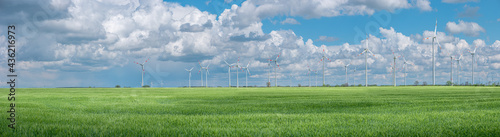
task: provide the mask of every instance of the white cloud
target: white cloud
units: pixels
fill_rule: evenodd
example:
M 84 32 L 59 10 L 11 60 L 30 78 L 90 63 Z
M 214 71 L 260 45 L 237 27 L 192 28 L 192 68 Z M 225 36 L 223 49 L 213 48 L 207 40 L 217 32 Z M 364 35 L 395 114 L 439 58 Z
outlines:
M 458 12 L 458 17 L 463 18 L 463 17 L 467 17 L 472 18 L 480 16 L 478 13 L 477 13 L 480 8 L 478 7 L 471 7 L 467 5 L 464 6 L 464 11 L 459 13 Z
M 460 19 L 458 24 L 457 24 L 454 22 L 448 22 L 446 25 L 446 31 L 447 31 L 453 34 L 463 33 L 468 36 L 472 36 L 474 37 L 479 36 L 481 32 L 485 32 L 485 29 L 478 24 L 474 22 L 465 22 L 461 20 Z
M 422 11 L 431 11 L 432 9 L 432 7 L 430 5 L 430 1 L 426 0 L 417 0 L 416 3 L 416 7 L 417 7 Z
M 323 36 L 319 36 L 319 38 L 315 40 L 318 41 L 331 42 L 336 41 L 339 39 L 335 37 Z
M 229 25 L 241 28 L 244 28 L 255 22 L 260 22 L 262 19 L 269 18 L 279 15 L 301 16 L 307 19 L 311 18 L 332 17 L 346 15 L 372 15 L 376 11 L 382 10 L 393 11 L 399 9 L 405 9 L 413 7 L 417 7 L 424 11 L 428 11 L 433 8 L 429 7 L 430 2 L 427 0 L 420 0 L 414 5 L 406 0 L 372 0 L 368 1 L 362 0 L 339 1 L 323 0 L 312 1 L 292 0 L 280 0 L 274 1 L 255 0 L 251 1 L 246 1 L 241 4 L 241 6 L 233 5 L 230 9 L 226 9 L 221 15 L 223 23 Z
M 292 18 L 286 18 L 285 20 L 281 21 L 281 24 L 299 24 L 301 23 L 296 20 Z
M 443 3 L 458 3 L 473 2 L 479 2 L 479 0 L 442 0 Z

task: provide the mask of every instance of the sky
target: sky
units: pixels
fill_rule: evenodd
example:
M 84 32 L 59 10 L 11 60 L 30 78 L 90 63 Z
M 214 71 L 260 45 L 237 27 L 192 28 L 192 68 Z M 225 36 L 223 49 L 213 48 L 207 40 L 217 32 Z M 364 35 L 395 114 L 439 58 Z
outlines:
M 500 69 L 500 16 L 499 12 L 500 1 L 472 0 L 274 0 L 196 0 L 189 1 L 179 0 L 170 1 L 152 0 L 145 1 L 133 0 L 54 0 L 48 1 L 26 0 L 0 0 L 0 48 L 5 52 L 0 52 L 0 56 L 7 58 L 7 26 L 16 25 L 16 59 L 17 87 L 113 87 L 118 84 L 124 87 L 140 87 L 142 68 L 136 62 L 142 63 L 146 61 L 144 72 L 144 83 L 156 87 L 181 87 L 188 86 L 189 73 L 185 69 L 193 68 L 191 75 L 191 86 L 201 86 L 201 72 L 205 83 L 208 78 L 208 86 L 228 87 L 228 66 L 223 62 L 248 67 L 250 73 L 236 67 L 231 68 L 231 85 L 236 86 L 237 74 L 240 87 L 245 85 L 245 74 L 248 74 L 248 86 L 265 86 L 270 77 L 271 84 L 275 86 L 275 76 L 279 86 L 297 85 L 308 86 L 310 78 L 312 86 L 322 84 L 322 66 L 325 62 L 325 84 L 336 85 L 346 83 L 346 64 L 350 64 L 347 68 L 348 84 L 365 84 L 365 54 L 360 54 L 367 47 L 372 52 L 367 59 L 369 84 L 391 85 L 393 80 L 393 71 L 396 71 L 396 84 L 403 85 L 406 70 L 406 84 L 411 85 L 416 81 L 432 84 L 432 39 L 424 39 L 434 36 L 434 28 L 437 27 L 436 37 L 439 44 L 435 43 L 436 73 L 436 84 L 443 84 L 452 79 L 450 73 L 453 68 L 453 82 L 472 82 L 471 75 L 473 65 L 475 83 L 499 82 L 498 74 Z M 8 61 L 3 59 L 0 66 L 1 82 L 0 87 L 7 87 Z M 200 65 L 204 67 L 208 66 L 209 74 L 205 79 L 205 70 L 200 71 Z M 476 50 L 474 65 L 469 50 Z M 279 54 L 277 65 L 267 60 L 276 58 Z M 460 58 L 460 66 L 454 60 Z M 398 57 L 394 65 L 394 56 Z M 329 59 L 322 60 L 323 55 Z

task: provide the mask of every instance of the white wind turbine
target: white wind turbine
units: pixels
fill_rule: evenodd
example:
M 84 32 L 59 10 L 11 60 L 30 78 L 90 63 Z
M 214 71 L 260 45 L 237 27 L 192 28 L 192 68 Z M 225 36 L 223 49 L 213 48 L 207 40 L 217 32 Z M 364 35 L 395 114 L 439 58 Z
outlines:
M 323 55 L 321 59 L 321 60 L 323 63 L 323 69 L 322 67 L 323 75 L 322 73 L 323 77 L 323 87 L 325 84 L 325 63 L 326 59 L 325 61 L 326 58 L 329 62 L 330 61 L 328 57 L 326 57 L 325 49 L 323 49 Z
M 450 76 L 451 86 L 453 86 L 453 81 L 454 83 L 453 78 L 453 63 L 454 57 L 448 53 L 448 54 L 450 58 Z
M 317 83 L 318 82 L 317 79 L 317 74 L 318 74 L 317 70 L 312 71 L 315 73 L 315 83 L 316 81 L 315 85 L 316 84 L 315 86 L 316 88 L 318 84 Z
M 309 83 L 309 87 L 311 87 L 311 73 L 312 75 L 311 71 L 312 71 L 308 65 L 308 71 Z
M 236 69 L 241 69 L 241 66 L 239 64 L 239 56 L 238 59 L 236 63 L 233 63 L 236 65 L 232 66 L 238 68 Z M 237 83 L 237 88 L 239 88 L 239 72 L 240 71 L 236 70 L 237 74 L 237 82 L 236 85 Z
M 474 85 L 474 64 L 475 58 L 474 57 L 476 52 L 477 46 L 476 46 L 472 52 L 469 50 L 470 55 L 471 53 L 472 58 L 472 62 L 471 67 L 472 65 L 472 72 L 471 70 L 472 76 L 472 85 Z
M 191 76 L 191 72 L 194 67 L 192 67 L 192 68 L 188 70 L 189 69 L 184 69 L 189 72 L 189 77 L 188 80 L 189 78 L 189 83 L 188 87 L 191 88 L 191 84 L 190 80 Z M 163 86 L 163 82 L 162 80 L 162 84 Z
M 355 67 L 353 71 L 353 85 L 356 86 L 355 84 L 355 80 L 356 74 L 355 76 L 356 72 L 355 74 L 357 67 Z
M 457 75 L 458 85 L 460 85 L 460 69 L 461 71 L 460 60 L 461 60 L 463 56 L 461 53 L 458 59 L 454 59 L 457 61 Z
M 344 62 L 340 61 L 343 65 L 344 64 L 344 65 L 345 71 L 345 77 L 346 83 L 345 83 L 347 87 L 348 83 L 348 80 L 347 67 L 350 66 L 350 62 L 347 64 L 342 63 Z
M 367 57 L 368 53 L 369 53 L 375 57 L 375 56 L 368 48 L 368 44 L 367 46 L 368 42 L 368 36 L 365 41 L 365 47 L 364 51 L 359 54 L 358 55 L 358 56 L 364 53 L 365 53 L 365 86 L 368 87 L 368 83 L 367 70 Z
M 274 61 L 275 65 L 273 66 L 275 71 L 275 87 L 277 87 L 277 69 L 275 68 L 279 68 L 279 64 L 277 63 L 278 59 L 279 58 L 281 53 L 279 54 L 278 54 L 275 60 L 271 60 L 269 61 Z
M 402 57 L 400 56 L 396 56 L 394 52 L 394 51 L 391 50 L 393 54 L 393 60 L 394 58 L 393 65 L 393 82 L 394 86 L 397 86 L 396 81 L 397 81 L 396 78 L 396 59 Z
M 204 84 L 203 79 L 203 67 L 202 67 L 200 62 L 198 60 L 200 68 L 199 71 L 201 78 L 200 82 L 201 80 L 201 86 L 202 88 Z
M 145 72 L 144 67 L 145 63 L 148 63 L 146 62 L 150 59 L 149 58 L 144 62 L 143 63 L 133 62 L 141 66 L 142 70 L 141 75 L 141 87 L 145 86 L 144 85 L 144 83 L 143 85 L 144 81 L 143 77 Z
M 204 70 L 202 69 L 206 70 L 206 75 L 205 86 L 207 89 L 208 85 L 208 79 L 209 69 L 208 71 L 209 67 L 210 64 L 209 63 L 206 67 L 202 67 L 201 64 L 202 63 L 199 63 L 200 67 L 200 70 Z M 202 80 L 202 87 L 203 85 L 203 78 Z M 202 75 L 202 72 L 201 73 Z
M 250 74 L 249 67 L 249 62 L 246 67 L 241 67 L 241 69 L 246 70 L 245 77 L 246 82 L 244 83 L 246 83 L 245 87 L 248 87 L 248 81 L 247 74 Z
M 404 63 L 403 61 L 404 65 L 403 63 L 404 75 L 404 84 L 406 87 L 406 77 L 407 75 L 406 70 L 408 62 L 403 55 L 403 59 Z
M 432 63 L 433 69 L 432 74 L 433 80 L 432 78 L 433 84 L 434 86 L 435 84 L 435 54 L 434 41 L 436 41 L 439 47 L 439 45 L 440 45 L 438 40 L 437 37 L 437 19 L 436 21 L 434 33 L 434 36 L 425 38 L 424 40 L 429 39 L 431 38 L 432 40 Z
M 227 62 L 228 61 L 224 60 L 225 63 L 228 67 L 228 80 L 229 78 L 228 83 L 228 87 L 231 87 L 231 74 L 230 76 L 231 72 L 231 68 L 233 67 L 232 64 L 227 63 Z

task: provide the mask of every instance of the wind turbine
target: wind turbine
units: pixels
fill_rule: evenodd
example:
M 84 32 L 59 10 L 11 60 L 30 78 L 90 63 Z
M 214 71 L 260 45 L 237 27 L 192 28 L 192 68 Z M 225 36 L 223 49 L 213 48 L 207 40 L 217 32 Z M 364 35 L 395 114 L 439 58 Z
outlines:
M 202 70 L 206 70 L 206 75 L 205 86 L 208 87 L 208 79 L 209 69 L 208 71 L 209 67 L 210 64 L 209 64 L 205 67 L 201 66 L 201 63 L 199 62 L 201 75 L 202 76 L 202 71 L 201 73 Z M 201 76 L 202 86 L 203 86 L 203 76 L 202 78 Z
M 231 72 L 232 64 L 230 66 L 229 62 L 228 64 L 226 60 L 224 60 L 225 63 L 228 67 L 228 79 L 229 77 L 228 83 L 228 87 L 231 87 L 231 74 L 230 76 Z
M 308 65 L 308 71 L 309 83 L 309 87 L 311 87 L 311 71 L 312 71 Z
M 462 59 L 463 55 L 461 54 L 458 59 L 454 59 L 457 61 L 457 75 L 458 85 L 460 85 L 460 69 L 461 71 L 460 60 Z
M 189 88 L 191 88 L 191 84 L 190 80 L 191 76 L 191 72 L 194 67 L 192 67 L 192 68 L 188 70 L 189 69 L 184 69 L 189 72 L 189 79 L 188 77 L 189 81 L 189 86 L 188 84 Z M 162 80 L 162 84 L 163 86 L 163 82 Z
M 425 38 L 424 40 L 429 39 L 431 38 L 432 40 L 432 62 L 433 70 L 432 74 L 433 80 L 432 78 L 433 84 L 434 86 L 435 84 L 435 58 L 434 41 L 436 41 L 439 47 L 439 45 L 440 45 L 438 40 L 437 37 L 437 18 L 436 20 L 435 28 L 434 32 L 434 36 Z
M 241 66 L 239 66 L 239 56 L 238 59 L 236 63 L 233 63 L 236 65 L 232 66 L 237 68 L 237 69 L 241 69 Z M 237 88 L 239 88 L 239 71 L 238 70 L 236 71 L 237 73 Z
M 247 74 L 250 74 L 249 67 L 249 62 L 246 67 L 240 67 L 244 70 L 246 70 L 245 76 L 246 80 L 246 87 L 248 87 L 248 83 Z
M 359 54 L 358 55 L 358 56 L 364 53 L 365 53 L 365 86 L 368 87 L 368 83 L 367 70 L 367 57 L 368 53 L 369 53 L 375 57 L 375 56 L 368 48 L 368 44 L 367 46 L 368 42 L 368 36 L 365 41 L 365 47 L 364 51 Z
M 276 83 L 275 84 L 277 88 L 277 74 L 276 67 L 274 66 L 273 65 L 271 69 L 271 63 L 271 62 L 275 62 L 276 63 L 274 64 L 279 67 L 279 65 L 277 63 L 277 59 L 278 59 L 280 55 L 279 53 L 275 60 L 269 59 L 268 60 L 268 67 L 270 68 L 268 72 L 268 82 L 270 85 L 270 76 L 271 70 L 273 67 L 275 70 L 275 81 Z
M 279 68 L 279 64 L 277 63 L 278 59 L 279 58 L 281 53 L 279 53 L 276 58 L 275 60 L 271 60 L 270 58 L 270 61 L 274 61 L 275 65 L 274 67 L 275 73 L 275 87 L 277 87 L 277 69 L 275 68 Z
M 355 83 L 355 76 L 356 78 L 355 74 L 357 67 L 355 67 L 353 71 L 354 71 L 353 74 L 353 85 L 356 86 Z
M 328 57 L 326 57 L 325 53 L 325 49 L 323 49 L 323 55 L 321 59 L 322 62 L 323 60 L 323 69 L 322 67 L 323 75 L 323 87 L 325 84 L 325 60 L 326 58 L 329 62 L 330 61 Z
M 202 88 L 204 84 L 203 83 L 203 65 L 202 67 L 200 62 L 199 61 L 200 70 L 199 71 L 201 78 L 201 86 Z
M 149 58 L 144 62 L 143 63 L 133 62 L 141 66 L 142 70 L 141 75 L 141 87 L 145 86 L 144 85 L 144 83 L 143 85 L 144 81 L 143 77 L 145 72 L 144 67 L 145 63 L 148 63 L 146 62 L 150 59 Z
M 404 63 L 403 61 L 404 65 L 403 64 L 404 72 L 404 84 L 406 87 L 406 74 L 407 76 L 406 70 L 408 62 L 403 55 L 403 59 Z
M 394 59 L 393 66 L 393 81 L 394 87 L 397 86 L 396 81 L 396 59 L 402 57 L 400 56 L 396 56 L 393 50 L 392 52 L 394 57 L 392 58 Z
M 345 71 L 346 76 L 345 74 L 346 84 L 345 82 L 346 86 L 348 85 L 348 81 L 347 68 L 350 64 L 350 62 L 347 64 L 345 64 L 342 62 L 340 63 L 344 64 Z
M 316 81 L 315 85 L 316 83 L 315 87 L 317 87 L 317 81 L 318 83 L 317 78 L 317 74 L 318 74 L 317 70 L 312 71 L 315 73 L 315 83 Z
M 471 70 L 472 76 L 472 85 L 474 85 L 474 64 L 475 58 L 474 58 L 477 47 L 477 45 L 472 52 L 469 50 L 470 55 L 471 53 L 472 58 L 472 62 L 471 67 L 472 65 L 472 72 Z
M 454 60 L 453 56 L 448 53 L 448 54 L 450 58 L 450 72 L 451 70 L 450 76 L 451 86 L 453 86 L 453 81 L 454 83 L 453 78 L 453 60 Z

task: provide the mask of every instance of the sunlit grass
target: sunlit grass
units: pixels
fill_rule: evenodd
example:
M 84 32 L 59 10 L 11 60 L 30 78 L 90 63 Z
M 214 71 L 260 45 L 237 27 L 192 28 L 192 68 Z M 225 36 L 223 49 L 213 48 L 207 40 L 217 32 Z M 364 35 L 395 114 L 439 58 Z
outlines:
M 18 89 L 16 99 L 16 131 L 8 129 L 8 112 L 0 113 L 3 118 L 0 122 L 0 136 L 142 136 L 285 136 L 473 136 L 500 136 L 500 88 L 489 87 L 369 87 L 327 88 L 319 87 L 317 88 L 200 88 L 125 88 L 117 89 L 113 88 L 49 89 Z M 8 100 L 3 98 L 0 102 L 2 110 L 8 110 Z M 7 94 L 6 88 L 3 93 Z

